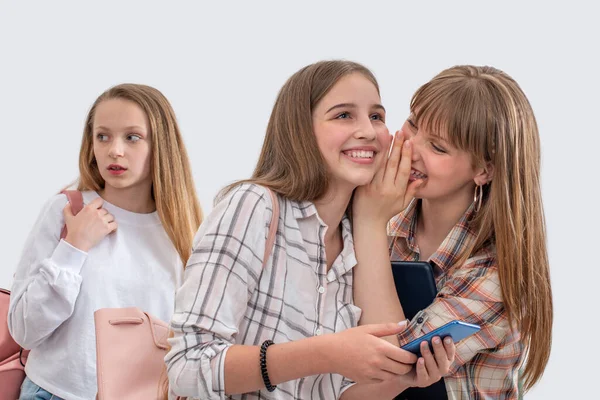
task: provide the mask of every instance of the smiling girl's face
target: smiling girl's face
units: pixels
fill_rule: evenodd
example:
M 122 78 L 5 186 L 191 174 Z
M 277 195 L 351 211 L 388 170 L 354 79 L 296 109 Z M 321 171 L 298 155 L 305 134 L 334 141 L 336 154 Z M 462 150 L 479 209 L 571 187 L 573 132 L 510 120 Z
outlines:
M 376 87 L 372 82 L 360 73 L 352 73 L 340 79 L 320 101 L 314 109 L 312 118 L 314 131 L 320 151 L 329 171 L 331 184 L 338 188 L 344 187 L 351 190 L 358 186 L 370 183 L 379 166 L 385 159 L 390 140 L 389 131 L 385 124 L 385 110 L 381 104 L 381 100 Z
M 440 200 L 463 199 L 473 196 L 476 184 L 486 183 L 486 178 L 482 180 L 483 168 L 475 168 L 470 154 L 453 146 L 444 138 L 445 134 L 441 132 L 431 132 L 424 128 L 417 126 L 415 118 L 411 115 L 403 125 L 402 129 L 412 143 L 412 151 L 411 180 L 421 179 L 425 180 L 416 193 L 417 198 L 432 200 Z

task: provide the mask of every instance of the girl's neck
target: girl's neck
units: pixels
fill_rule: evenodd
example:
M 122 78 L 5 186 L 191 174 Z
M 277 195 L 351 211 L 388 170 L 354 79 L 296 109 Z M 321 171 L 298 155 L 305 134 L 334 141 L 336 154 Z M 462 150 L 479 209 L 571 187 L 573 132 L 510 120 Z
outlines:
M 99 195 L 106 201 L 120 208 L 135 213 L 146 214 L 156 211 L 156 207 L 155 202 L 151 195 L 151 186 L 144 185 L 128 187 L 129 188 L 115 188 L 107 184 L 104 189 L 99 192 Z
M 314 201 L 318 214 L 321 219 L 328 227 L 325 237 L 326 241 L 336 238 L 339 234 L 340 230 L 338 229 L 346 211 L 353 193 L 353 189 L 349 188 L 345 190 L 333 187 L 331 184 L 330 187 L 324 196 L 319 199 Z
M 473 199 L 464 192 L 456 195 L 451 198 L 437 199 L 422 199 L 417 222 L 416 237 L 417 243 L 421 252 L 421 259 L 428 259 L 439 247 L 452 229 L 464 214 L 467 209 L 471 204 Z

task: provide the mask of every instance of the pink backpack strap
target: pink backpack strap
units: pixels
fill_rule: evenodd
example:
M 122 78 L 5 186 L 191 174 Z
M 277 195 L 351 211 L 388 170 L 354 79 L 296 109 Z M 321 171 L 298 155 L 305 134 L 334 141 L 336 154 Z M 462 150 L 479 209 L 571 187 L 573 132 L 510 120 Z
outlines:
M 271 189 L 267 188 L 271 197 L 272 201 L 272 218 L 270 224 L 269 232 L 266 243 L 265 247 L 265 251 L 263 259 L 263 268 L 265 267 L 271 253 L 274 247 L 278 227 L 279 213 L 279 202 L 277 196 Z
M 69 202 L 71 206 L 71 210 L 74 215 L 76 215 L 82 210 L 83 206 L 83 200 L 82 193 L 77 190 L 64 190 L 60 192 L 66 195 Z M 66 223 L 62 229 L 60 238 L 63 239 L 67 236 L 67 228 Z

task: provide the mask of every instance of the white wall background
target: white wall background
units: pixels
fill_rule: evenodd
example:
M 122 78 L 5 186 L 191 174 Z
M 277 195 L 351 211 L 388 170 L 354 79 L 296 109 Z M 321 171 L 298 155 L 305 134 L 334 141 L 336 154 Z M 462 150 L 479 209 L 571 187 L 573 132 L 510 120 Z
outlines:
M 390 130 L 398 129 L 408 111 L 408 101 L 416 88 L 446 67 L 461 63 L 493 65 L 508 72 L 519 82 L 529 98 L 538 117 L 543 147 L 543 187 L 555 304 L 554 341 L 550 363 L 542 381 L 528 394 L 527 399 L 592 398 L 598 369 L 595 362 L 599 355 L 595 335 L 582 334 L 596 319 L 594 293 L 600 280 L 600 263 L 597 251 L 600 241 L 596 194 L 598 181 L 600 145 L 597 117 L 599 106 L 598 16 L 586 2 L 572 1 L 565 5 L 523 2 L 389 2 L 348 0 L 337 2 L 216 2 L 210 4 L 103 1 L 99 2 L 0 2 L 0 175 L 1 245 L 0 287 L 9 287 L 27 234 L 45 200 L 77 176 L 77 158 L 85 115 L 95 98 L 108 87 L 121 82 L 145 83 L 157 87 L 170 99 L 177 114 L 192 159 L 194 176 L 204 210 L 210 210 L 216 191 L 233 180 L 249 176 L 259 153 L 266 123 L 277 92 L 287 77 L 304 65 L 321 59 L 344 58 L 362 62 L 374 71 L 380 82 Z

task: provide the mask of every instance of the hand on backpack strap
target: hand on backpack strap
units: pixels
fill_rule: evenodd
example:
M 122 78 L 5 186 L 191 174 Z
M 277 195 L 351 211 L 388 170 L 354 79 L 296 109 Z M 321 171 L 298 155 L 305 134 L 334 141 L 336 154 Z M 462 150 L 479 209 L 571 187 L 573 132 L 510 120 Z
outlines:
M 101 197 L 95 199 L 83 208 L 77 215 L 73 215 L 70 203 L 68 203 L 63 210 L 64 217 L 67 228 L 67 235 L 64 240 L 73 246 L 85 252 L 89 251 L 93 247 L 98 243 L 106 236 L 117 229 L 117 224 L 113 216 L 105 209 L 101 207 L 104 201 Z

